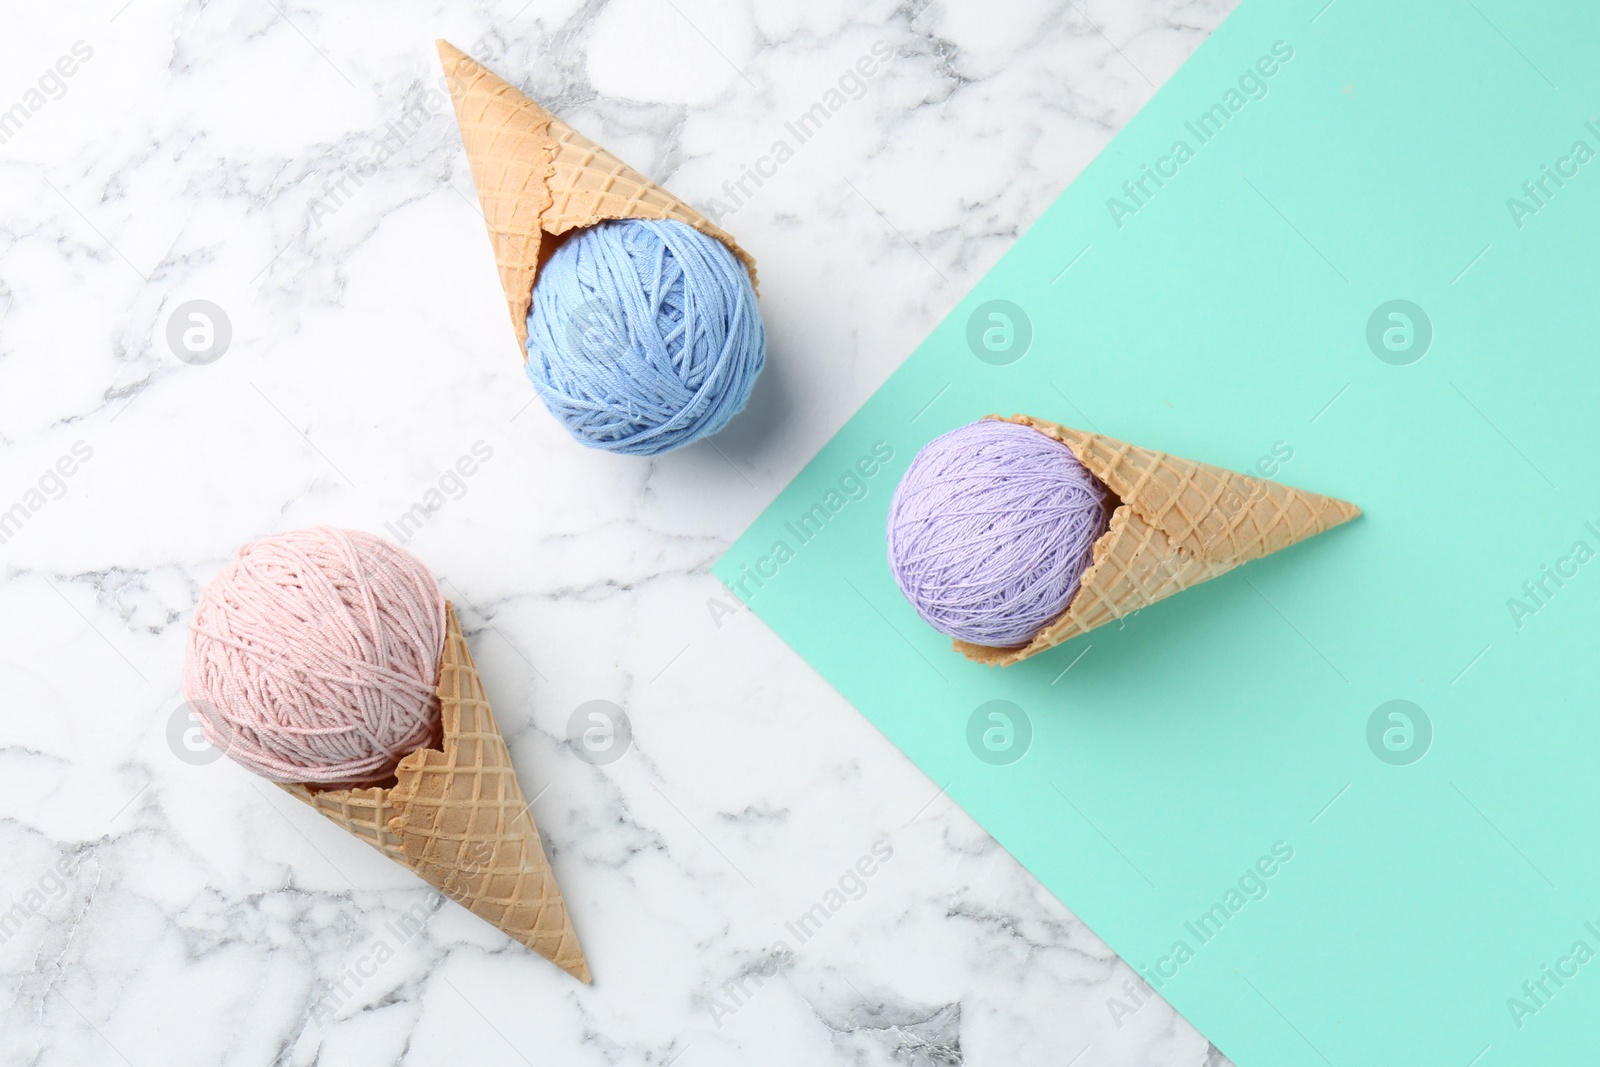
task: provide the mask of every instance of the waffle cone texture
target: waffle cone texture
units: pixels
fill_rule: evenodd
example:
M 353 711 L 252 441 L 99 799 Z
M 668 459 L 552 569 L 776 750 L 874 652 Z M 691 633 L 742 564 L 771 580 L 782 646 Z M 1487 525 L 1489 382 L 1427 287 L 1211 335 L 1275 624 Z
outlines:
M 1093 434 L 1019 414 L 1005 420 L 1029 427 L 1060 441 L 1118 500 L 1106 531 L 1092 546 L 1091 564 L 1067 608 L 1022 648 L 1001 649 L 955 640 L 955 648 L 973 660 L 996 666 L 1009 666 L 1170 596 L 1355 518 L 1361 511 L 1354 504 Z
M 395 786 L 313 791 L 302 785 L 283 785 L 289 793 L 422 878 L 439 891 L 587 984 L 591 975 L 534 822 L 452 605 L 446 604 L 447 629 L 437 690 L 441 706 L 442 743 L 413 752 L 399 762 Z
M 755 261 L 729 235 L 683 201 L 581 135 L 448 42 L 437 43 L 518 343 L 526 359 L 527 317 L 538 271 L 554 247 L 550 240 L 576 228 L 616 219 L 675 220 L 724 243 L 749 271 L 753 286 L 756 281 Z

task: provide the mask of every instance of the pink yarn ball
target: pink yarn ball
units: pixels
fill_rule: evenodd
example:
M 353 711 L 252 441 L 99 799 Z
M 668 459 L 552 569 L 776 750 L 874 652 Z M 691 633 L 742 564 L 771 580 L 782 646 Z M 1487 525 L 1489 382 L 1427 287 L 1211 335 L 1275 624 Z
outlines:
M 438 725 L 437 675 L 445 637 L 445 600 L 436 580 L 423 563 L 396 545 L 364 532 L 320 527 L 283 533 L 246 545 L 203 592 L 191 628 L 184 682 L 185 698 L 197 709 L 206 739 L 248 769 L 274 781 L 340 786 L 373 784 L 389 778 L 403 755 L 434 742 Z

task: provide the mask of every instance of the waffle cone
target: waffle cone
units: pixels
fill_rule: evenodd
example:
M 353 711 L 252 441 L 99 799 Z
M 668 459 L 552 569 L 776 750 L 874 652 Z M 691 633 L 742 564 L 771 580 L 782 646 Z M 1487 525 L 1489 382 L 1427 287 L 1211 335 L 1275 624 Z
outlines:
M 408 754 L 397 767 L 395 786 L 312 791 L 300 784 L 282 787 L 346 830 L 418 875 L 447 896 L 587 984 L 590 973 L 533 820 L 454 611 L 447 604 L 447 630 L 437 690 L 441 706 L 442 744 Z
M 1011 665 L 1167 597 L 1346 522 L 1361 513 L 1354 504 L 1153 450 L 1018 414 L 1006 420 L 1033 428 L 1065 444 L 1090 473 L 1107 486 L 1118 500 L 1107 530 L 1092 546 L 1092 561 L 1067 609 L 1024 646 L 1004 650 L 955 640 L 955 648 L 970 658 L 991 665 Z
M 437 46 L 449 87 L 518 342 L 525 355 L 527 338 L 526 321 L 537 271 L 554 247 L 548 240 L 570 230 L 613 219 L 678 220 L 726 244 L 756 280 L 754 260 L 726 233 L 697 211 L 581 135 L 449 43 L 439 39 Z

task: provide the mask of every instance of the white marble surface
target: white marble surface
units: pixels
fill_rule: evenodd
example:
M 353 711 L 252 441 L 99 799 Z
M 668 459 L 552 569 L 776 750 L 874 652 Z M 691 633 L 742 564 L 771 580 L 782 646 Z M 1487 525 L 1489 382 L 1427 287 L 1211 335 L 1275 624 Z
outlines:
M 0 507 L 15 516 L 0 548 L 0 685 L 0 1060 L 7 1064 L 614 1064 L 1217 1065 L 1223 1057 L 1161 1001 L 1115 1023 L 1107 1006 L 1134 974 L 756 619 L 716 616 L 711 562 L 1224 17 L 1232 0 L 831 3 L 812 0 L 509 0 L 493 3 L 99 0 L 13 9 L 0 40 L 0 190 Z M 323 521 L 383 532 L 479 442 L 494 454 L 409 542 L 448 582 L 507 732 L 534 806 L 596 978 L 585 989 L 384 860 L 238 768 L 169 743 L 186 626 L 199 590 L 242 540 Z M 771 351 L 750 410 L 716 440 L 649 463 L 581 450 L 538 407 L 520 369 L 453 118 L 438 93 L 433 38 L 447 36 L 686 199 L 707 206 L 880 39 L 894 57 L 724 223 L 759 258 Z M 627 708 L 634 745 L 615 763 L 591 766 L 566 737 L 573 709 L 600 698 Z M 165 336 L 176 308 L 200 298 L 225 310 L 232 343 L 207 366 L 178 360 Z M 804 945 L 784 929 L 880 841 L 893 857 Z M 430 915 L 424 932 L 402 943 L 388 925 L 418 907 Z

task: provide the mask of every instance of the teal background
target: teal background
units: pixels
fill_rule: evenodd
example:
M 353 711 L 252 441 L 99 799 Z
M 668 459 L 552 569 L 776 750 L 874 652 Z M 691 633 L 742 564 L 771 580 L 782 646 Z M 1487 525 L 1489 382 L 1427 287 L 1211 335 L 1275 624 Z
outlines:
M 1600 152 L 1600 134 L 1583 126 L 1600 111 L 1600 8 L 1580 3 L 1247 0 L 806 468 L 717 565 L 717 575 L 929 775 L 1241 1067 L 1591 1063 L 1600 1037 L 1600 958 L 1587 963 L 1518 1027 L 1507 1001 L 1581 940 L 1600 953 L 1600 829 L 1594 802 L 1600 733 L 1595 714 L 1600 560 L 1590 561 L 1518 626 L 1507 603 L 1581 541 L 1600 551 L 1595 399 L 1600 157 L 1590 161 L 1536 214 L 1515 225 L 1506 201 L 1581 138 Z M 1243 471 L 1286 444 L 1294 453 L 1274 477 L 1361 504 L 1363 518 L 1003 671 L 966 662 L 902 600 L 885 565 L 884 522 L 894 483 L 926 440 L 984 414 L 1021 411 Z M 1367 347 L 1367 317 L 1392 298 L 1418 303 L 1433 323 L 1432 346 L 1417 363 L 1391 366 Z M 1432 720 L 1432 748 L 1408 766 L 1385 764 L 1367 747 L 1367 718 L 1390 699 L 1415 701 Z M 1032 347 L 1008 366 L 978 360 L 965 336 L 972 311 L 987 300 L 1014 301 L 1032 321 Z M 971 713 L 990 700 L 1012 701 L 1031 726 L 1031 746 L 1015 763 L 988 764 L 967 746 Z M 1208 144 L 1184 129 L 1279 40 L 1295 53 Z M 1280 841 L 1294 856 L 1204 945 L 1187 928 Z M 804 545 L 788 527 L 879 442 L 894 456 Z M 1195 156 L 1118 228 L 1105 202 L 1182 137 Z M 1168 978 L 1152 970 L 1181 938 L 1194 955 Z M 780 539 L 794 555 L 780 566 L 764 561 Z

